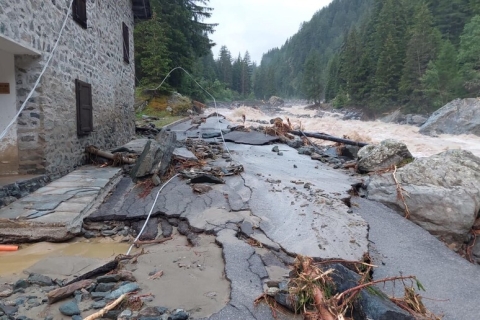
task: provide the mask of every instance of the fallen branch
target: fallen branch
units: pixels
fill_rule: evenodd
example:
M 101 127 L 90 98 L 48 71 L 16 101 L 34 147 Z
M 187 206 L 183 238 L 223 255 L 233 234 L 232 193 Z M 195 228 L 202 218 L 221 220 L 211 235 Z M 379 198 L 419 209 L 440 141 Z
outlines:
M 51 304 L 68 297 L 74 293 L 76 291 L 87 287 L 94 283 L 96 281 L 90 280 L 82 280 L 80 281 L 79 281 L 63 287 L 55 289 L 47 293 L 48 303 L 49 304 Z
M 144 241 L 138 240 L 134 242 L 135 245 L 152 244 L 158 244 L 163 243 L 167 241 L 172 240 L 173 238 L 171 235 L 170 237 L 162 238 L 164 239 L 147 240 Z
M 344 299 L 344 297 L 350 294 L 355 293 L 355 294 L 359 292 L 363 289 L 367 287 L 369 287 L 379 283 L 384 283 L 392 281 L 393 282 L 400 280 L 416 280 L 416 276 L 398 276 L 396 277 L 392 277 L 376 280 L 366 283 L 361 284 L 346 290 L 339 294 L 335 296 L 335 300 L 339 301 L 343 299 Z
M 100 156 L 104 158 L 110 159 L 116 162 L 119 162 L 119 164 L 124 163 L 128 164 L 132 164 L 136 163 L 136 159 L 130 158 L 122 155 L 118 153 L 114 154 L 104 151 L 100 150 L 94 146 L 87 146 L 85 149 L 86 152 L 92 154 Z
M 396 177 L 397 166 L 394 166 L 393 178 L 395 182 L 396 186 L 397 193 L 397 197 L 403 202 L 405 210 L 405 218 L 408 219 L 410 218 L 410 212 L 408 207 L 403 193 L 404 191 L 401 185 L 398 181 Z
M 120 297 L 110 304 L 105 307 L 99 311 L 83 319 L 84 320 L 93 320 L 101 318 L 108 312 L 113 309 L 121 303 L 128 295 L 127 293 L 124 294 L 120 296 Z
M 65 287 L 78 282 L 85 279 L 89 279 L 97 276 L 104 275 L 112 270 L 114 270 L 118 265 L 118 261 L 119 260 L 115 259 L 95 269 L 77 277 L 72 280 L 64 285 L 64 287 Z
M 289 133 L 299 136 L 304 136 L 319 139 L 331 141 L 356 146 L 363 147 L 369 144 L 368 143 L 360 142 L 336 137 L 323 133 L 304 132 L 304 131 L 291 130 Z

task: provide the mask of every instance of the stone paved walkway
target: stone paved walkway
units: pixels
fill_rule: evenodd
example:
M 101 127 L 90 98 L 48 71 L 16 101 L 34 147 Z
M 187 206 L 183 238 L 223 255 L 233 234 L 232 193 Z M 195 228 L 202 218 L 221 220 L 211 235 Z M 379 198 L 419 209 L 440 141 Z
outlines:
M 92 166 L 84 166 L 57 180 L 23 198 L 7 206 L 0 209 L 0 242 L 7 243 L 11 240 L 37 241 L 42 240 L 65 240 L 80 233 L 83 219 L 95 206 L 100 204 L 121 178 L 121 169 L 110 167 L 101 168 Z

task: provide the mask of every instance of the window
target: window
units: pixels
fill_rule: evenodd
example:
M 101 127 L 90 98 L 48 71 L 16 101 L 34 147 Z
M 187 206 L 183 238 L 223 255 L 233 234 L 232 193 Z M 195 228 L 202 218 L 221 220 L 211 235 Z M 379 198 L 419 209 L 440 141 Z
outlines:
M 76 96 L 77 118 L 77 135 L 87 135 L 93 131 L 93 115 L 92 98 L 91 85 L 77 79 L 75 80 Z
M 122 23 L 123 35 L 123 56 L 124 62 L 129 63 L 129 59 L 130 53 L 129 48 L 130 50 L 129 37 L 129 31 L 128 26 L 124 23 Z
M 85 29 L 87 28 L 87 10 L 86 1 L 88 0 L 73 0 L 72 12 L 74 21 L 75 21 L 79 24 Z

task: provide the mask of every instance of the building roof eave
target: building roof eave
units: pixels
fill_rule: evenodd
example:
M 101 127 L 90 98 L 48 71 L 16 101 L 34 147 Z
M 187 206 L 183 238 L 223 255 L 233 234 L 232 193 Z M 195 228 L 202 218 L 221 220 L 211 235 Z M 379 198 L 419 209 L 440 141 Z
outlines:
M 132 7 L 134 15 L 135 21 L 138 21 L 150 19 L 152 16 L 152 12 L 149 0 L 132 0 Z

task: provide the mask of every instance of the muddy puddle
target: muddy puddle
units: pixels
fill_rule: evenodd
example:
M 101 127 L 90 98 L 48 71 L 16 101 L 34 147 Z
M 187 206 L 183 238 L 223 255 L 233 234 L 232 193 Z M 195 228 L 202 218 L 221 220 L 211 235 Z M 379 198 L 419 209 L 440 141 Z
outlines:
M 80 257 L 106 260 L 114 258 L 117 254 L 125 254 L 129 248 L 129 244 L 119 242 L 109 238 L 104 238 L 95 240 L 79 239 L 75 239 L 66 243 L 51 243 L 43 242 L 32 244 L 21 245 L 18 251 L 12 252 L 0 252 L 0 277 L 23 273 L 22 271 L 29 268 L 45 258 L 62 257 Z

